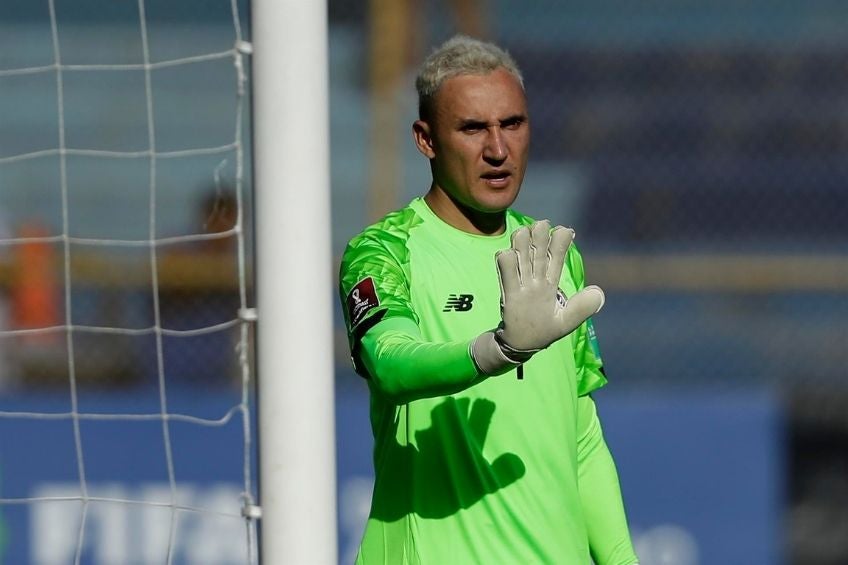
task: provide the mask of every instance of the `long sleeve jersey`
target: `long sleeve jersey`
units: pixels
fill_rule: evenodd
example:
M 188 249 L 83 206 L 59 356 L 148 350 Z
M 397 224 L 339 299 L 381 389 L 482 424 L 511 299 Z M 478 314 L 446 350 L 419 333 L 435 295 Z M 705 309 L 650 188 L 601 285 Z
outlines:
M 340 288 L 355 370 L 368 380 L 371 396 L 371 421 L 374 438 L 375 485 L 372 506 L 357 561 L 363 564 L 537 563 L 589 564 L 591 555 L 600 565 L 636 563 L 625 521 L 617 477 L 589 394 L 606 383 L 591 321 L 536 355 L 518 369 L 491 379 L 479 374 L 470 356 L 469 343 L 482 332 L 496 327 L 500 320 L 500 289 L 494 259 L 496 251 L 510 247 L 510 233 L 533 219 L 508 210 L 504 235 L 474 236 L 447 225 L 419 198 L 366 229 L 349 243 L 341 263 Z M 568 297 L 585 285 L 580 253 L 571 246 L 559 286 Z

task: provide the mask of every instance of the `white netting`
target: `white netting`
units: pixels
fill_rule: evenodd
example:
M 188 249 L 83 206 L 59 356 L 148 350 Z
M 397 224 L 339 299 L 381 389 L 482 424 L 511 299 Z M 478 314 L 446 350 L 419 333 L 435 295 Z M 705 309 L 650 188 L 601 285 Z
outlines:
M 214 7 L 229 18 L 208 18 L 195 27 L 190 13 L 182 20 L 148 16 L 145 0 L 133 5 L 135 19 L 98 17 L 91 24 L 69 4 L 48 0 L 42 22 L 36 15 L 3 26 L 7 55 L 0 65 L 4 133 L 0 135 L 0 181 L 4 225 L 0 225 L 0 279 L 4 284 L 0 326 L 0 435 L 5 437 L 0 459 L 0 561 L 44 563 L 252 563 L 257 561 L 250 333 L 255 316 L 250 306 L 249 207 L 245 176 L 246 57 L 251 45 L 242 37 L 243 1 L 219 0 Z M 214 358 L 207 345 L 234 351 L 232 363 L 211 368 L 228 382 L 209 402 L 203 396 L 216 386 L 204 379 L 195 358 L 181 364 L 172 358 L 197 340 L 209 340 L 196 358 Z M 197 227 L 183 210 L 197 200 L 203 182 L 214 206 L 233 198 L 232 224 Z M 197 295 L 229 296 L 212 316 L 207 303 L 181 319 L 180 310 Z M 203 429 L 238 435 L 238 442 L 223 442 Z M 204 441 L 211 462 L 199 461 L 192 450 Z M 37 462 L 29 482 L 20 472 L 29 457 Z M 150 466 L 124 481 L 120 469 L 139 467 Z M 51 454 L 66 453 L 70 443 L 74 464 Z M 70 438 L 51 425 L 70 423 Z M 56 443 L 28 444 L 38 437 L 53 437 Z M 96 1 L 80 5 L 97 17 Z M 190 455 L 180 458 L 179 449 L 191 443 Z M 204 52 L 172 57 L 166 55 L 200 49 Z M 178 378 L 193 374 L 201 376 L 187 384 Z M 210 117 L 219 119 L 219 126 L 205 128 Z M 205 102 L 204 93 L 215 93 L 217 101 Z M 116 374 L 135 374 L 130 384 Z M 31 42 L 40 36 L 51 48 Z M 148 426 L 158 427 L 156 443 Z M 226 472 L 216 475 L 216 459 Z M 80 61 L 90 52 L 95 62 Z M 37 262 L 44 270 L 30 273 Z

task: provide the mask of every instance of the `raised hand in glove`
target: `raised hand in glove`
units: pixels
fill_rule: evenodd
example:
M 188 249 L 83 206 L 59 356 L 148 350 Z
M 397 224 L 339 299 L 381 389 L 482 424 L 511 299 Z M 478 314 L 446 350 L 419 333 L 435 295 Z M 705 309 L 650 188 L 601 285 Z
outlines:
M 501 289 L 502 322 L 495 330 L 483 333 L 471 343 L 471 354 L 481 372 L 488 375 L 501 374 L 527 361 L 532 355 L 571 333 L 588 318 L 599 311 L 604 303 L 604 292 L 597 286 L 588 286 L 570 297 L 565 297 L 558 285 L 568 249 L 574 238 L 574 230 L 558 226 L 552 230 L 548 221 L 540 221 L 518 229 L 512 235 L 511 248 L 497 253 L 496 260 Z

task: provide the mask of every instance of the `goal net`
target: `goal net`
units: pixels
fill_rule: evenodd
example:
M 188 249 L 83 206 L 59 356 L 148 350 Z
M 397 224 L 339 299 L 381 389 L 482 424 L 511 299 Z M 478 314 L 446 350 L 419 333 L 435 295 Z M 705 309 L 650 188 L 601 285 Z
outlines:
M 250 44 L 245 41 L 246 0 L 190 0 L 173 3 L 156 0 L 48 0 L 4 5 L 0 12 L 0 205 L 0 562 L 44 565 L 182 563 L 213 565 L 255 563 L 258 559 L 252 337 L 253 333 L 251 211 L 246 162 L 247 69 Z

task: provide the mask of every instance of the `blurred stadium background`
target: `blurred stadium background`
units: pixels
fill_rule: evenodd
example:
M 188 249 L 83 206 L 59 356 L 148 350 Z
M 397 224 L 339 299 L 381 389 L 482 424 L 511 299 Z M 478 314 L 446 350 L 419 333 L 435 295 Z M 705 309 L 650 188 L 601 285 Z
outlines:
M 335 254 L 363 225 L 426 190 L 429 170 L 409 139 L 416 103 L 413 86 L 415 66 L 433 45 L 460 31 L 496 41 L 511 52 L 524 70 L 533 130 L 531 162 L 518 209 L 576 227 L 589 279 L 607 289 L 608 302 L 595 321 L 611 385 L 597 396 L 608 440 L 617 458 L 636 542 L 645 565 L 790 564 L 838 565 L 848 562 L 848 38 L 848 4 L 838 0 L 677 0 L 568 2 L 499 0 L 333 0 L 329 1 L 333 236 Z M 0 239 L 62 232 L 58 155 L 16 160 L 12 157 L 57 147 L 56 73 L 2 73 L 54 63 L 47 2 L 3 2 L 0 13 Z M 0 254 L 0 410 L 9 413 L 67 397 L 69 356 L 65 340 L 13 332 L 65 323 L 61 243 L 34 245 L 5 239 Z M 155 71 L 156 135 L 159 151 L 226 145 L 233 140 L 235 92 L 232 60 L 223 58 Z M 173 246 L 159 258 L 162 325 L 177 330 L 232 320 L 240 303 L 233 236 Z M 143 239 L 149 236 L 146 160 L 69 156 L 69 233 L 86 238 Z M 68 147 L 133 152 L 148 147 L 144 83 L 138 72 L 66 73 L 64 117 Z M 87 246 L 71 252 L 74 324 L 130 328 L 153 325 L 148 253 Z M 159 160 L 157 237 L 226 232 L 234 226 L 235 159 L 227 152 Z M 90 406 L 158 406 L 156 356 L 150 336 L 80 334 L 73 355 L 81 402 Z M 364 386 L 351 370 L 339 311 L 336 338 L 341 556 L 347 559 L 359 533 L 370 490 L 370 442 Z M 140 62 L 137 3 L 129 0 L 56 1 L 63 64 L 132 64 Z M 177 405 L 237 396 L 240 385 L 234 327 L 210 334 L 165 339 L 164 366 Z M 146 1 L 152 61 L 230 50 L 235 39 L 228 0 Z M 0 498 L 33 496 L 39 482 L 57 481 L 48 468 L 68 465 L 75 481 L 71 434 L 41 430 L 32 438 L 57 438 L 45 451 L 70 451 L 64 464 L 32 453 L 43 449 L 9 437 L 24 433 L 21 420 L 0 417 Z M 0 505 L 5 561 L 13 564 L 40 527 L 18 504 Z M 245 222 L 250 235 L 250 175 L 246 171 Z M 92 563 L 106 561 L 93 533 Z M 209 492 L 215 478 L 201 476 L 196 492 Z M 210 563 L 238 562 L 219 552 Z M 121 481 L 104 469 L 102 481 Z

